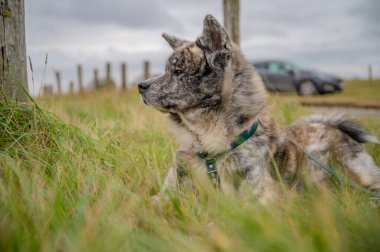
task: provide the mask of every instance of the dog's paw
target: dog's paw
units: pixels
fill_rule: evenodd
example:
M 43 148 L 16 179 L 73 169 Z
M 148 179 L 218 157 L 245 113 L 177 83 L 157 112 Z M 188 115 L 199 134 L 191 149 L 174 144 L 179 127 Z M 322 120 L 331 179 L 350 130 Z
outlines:
M 157 206 L 161 204 L 161 198 L 160 194 L 158 194 L 150 197 L 150 201 L 153 205 Z
M 151 205 L 157 206 L 161 206 L 166 203 L 166 204 L 171 202 L 169 196 L 164 193 L 161 192 L 155 195 L 150 197 L 150 202 L 153 204 Z

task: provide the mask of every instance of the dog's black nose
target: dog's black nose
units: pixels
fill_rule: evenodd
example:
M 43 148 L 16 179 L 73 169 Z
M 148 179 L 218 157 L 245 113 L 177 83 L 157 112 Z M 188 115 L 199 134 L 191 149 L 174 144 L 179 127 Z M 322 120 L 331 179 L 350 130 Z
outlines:
M 139 90 L 141 91 L 145 91 L 150 87 L 150 83 L 149 83 L 145 81 L 141 82 L 138 84 L 138 86 Z

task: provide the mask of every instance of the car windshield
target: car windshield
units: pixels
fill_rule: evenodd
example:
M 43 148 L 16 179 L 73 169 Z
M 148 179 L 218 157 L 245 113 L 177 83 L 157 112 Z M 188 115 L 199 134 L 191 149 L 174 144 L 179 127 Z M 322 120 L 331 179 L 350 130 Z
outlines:
M 270 71 L 271 72 L 287 72 L 294 71 L 292 72 L 300 71 L 301 69 L 301 68 L 291 63 L 285 62 L 274 61 L 270 61 L 268 62 L 258 62 L 254 63 L 254 66 L 259 69 L 266 69 Z
M 266 69 L 268 64 L 264 62 L 257 62 L 259 63 L 254 63 L 254 66 L 257 68 L 262 69 Z
M 293 64 L 289 63 L 285 62 L 287 63 L 284 63 L 284 68 L 288 71 L 298 71 L 302 69 L 297 66 Z
M 277 62 L 273 61 L 268 63 L 268 69 L 269 71 L 274 73 L 277 72 L 286 72 L 295 71 L 293 72 L 300 70 L 298 67 L 290 63 L 284 62 Z

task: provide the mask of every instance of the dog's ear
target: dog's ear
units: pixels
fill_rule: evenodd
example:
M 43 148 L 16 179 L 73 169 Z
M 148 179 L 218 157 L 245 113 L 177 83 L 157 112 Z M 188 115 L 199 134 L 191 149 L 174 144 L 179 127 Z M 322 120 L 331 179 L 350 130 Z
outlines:
M 172 36 L 166 33 L 162 33 L 162 37 L 167 41 L 172 48 L 173 49 L 175 49 L 182 45 L 186 42 L 188 41 L 184 40 L 178 38 L 174 36 Z
M 206 57 L 208 62 L 211 66 L 215 68 L 222 69 L 227 65 L 231 57 L 232 45 L 228 35 L 224 28 L 220 24 L 212 15 L 207 15 L 204 20 L 203 32 L 201 36 L 197 39 L 197 43 L 205 52 Z

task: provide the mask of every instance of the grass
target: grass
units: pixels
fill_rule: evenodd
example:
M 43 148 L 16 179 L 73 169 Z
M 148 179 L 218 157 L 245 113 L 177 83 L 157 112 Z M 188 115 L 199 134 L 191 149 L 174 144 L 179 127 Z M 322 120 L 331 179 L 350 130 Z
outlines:
M 375 105 L 380 108 L 380 79 L 375 79 L 371 82 L 366 80 L 354 79 L 345 81 L 344 85 L 344 91 L 340 93 L 328 94 L 320 96 L 308 97 L 300 97 L 295 93 L 283 94 L 285 93 L 273 95 L 278 96 L 284 101 L 289 102 L 305 102 L 332 103 L 340 103 L 351 104 L 360 106 L 371 105 Z
M 171 161 L 176 145 L 170 134 L 163 115 L 143 105 L 138 96 L 136 90 L 132 89 L 125 94 L 115 92 L 44 98 L 39 103 L 43 110 L 35 106 L 0 105 L 0 251 L 197 251 L 380 251 L 380 208 L 369 197 L 338 183 L 332 183 L 330 190 L 310 189 L 304 196 L 287 192 L 286 201 L 278 202 L 270 208 L 261 207 L 254 198 L 243 199 L 230 195 L 223 195 L 207 183 L 201 188 L 197 187 L 196 193 L 184 190 L 173 193 L 170 204 L 165 204 L 159 207 L 152 205 L 149 199 L 158 191 Z M 272 110 L 278 123 L 286 124 L 309 112 L 294 104 L 272 96 Z M 375 135 L 380 136 L 380 121 L 372 119 L 361 120 Z M 380 161 L 380 146 L 367 145 L 379 165 Z
M 363 99 L 364 100 L 370 100 L 380 102 L 380 79 L 375 79 L 371 82 L 365 80 L 355 79 L 353 80 L 349 80 L 345 82 L 346 87 L 345 88 L 345 92 L 339 94 L 339 97 L 347 97 L 352 99 L 356 99 L 359 97 Z

